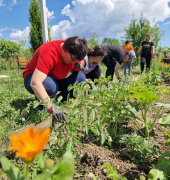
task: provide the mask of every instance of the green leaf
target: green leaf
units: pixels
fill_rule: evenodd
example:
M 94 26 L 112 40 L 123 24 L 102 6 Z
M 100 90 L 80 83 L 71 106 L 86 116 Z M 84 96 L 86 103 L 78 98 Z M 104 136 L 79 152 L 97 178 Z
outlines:
M 75 111 L 74 110 L 72 114 L 74 115 L 79 113 L 80 112 L 77 108 Z
M 87 125 L 86 126 L 86 133 L 88 136 L 89 129 Z
M 156 168 L 159 169 L 159 170 L 164 172 L 165 174 L 169 176 L 170 174 L 170 160 L 168 159 L 162 158 L 164 157 L 159 157 L 158 159 L 158 163 L 156 164 Z
M 92 132 L 96 135 L 99 135 L 99 132 L 97 127 L 93 126 L 90 127 L 90 128 Z
M 96 111 L 94 110 L 92 110 L 92 116 L 88 124 L 92 124 L 92 123 L 96 118 Z
M 101 136 L 101 144 L 103 145 L 107 138 L 106 134 L 102 131 Z
M 139 102 L 146 103 L 150 104 L 151 103 L 155 100 L 160 98 L 160 97 L 154 94 L 149 91 L 145 90 L 143 90 L 140 92 L 139 92 L 135 90 L 132 91 L 133 94 L 128 97 L 133 98 L 134 98 L 138 100 Z
M 55 166 L 54 167 L 52 171 L 52 172 L 54 176 L 53 175 L 53 180 L 73 180 L 74 170 L 74 158 L 72 153 L 70 152 L 72 151 L 67 151 L 59 160 Z
M 170 151 L 166 150 L 168 151 L 166 151 L 160 156 L 165 157 L 166 157 L 170 158 Z
M 43 172 L 45 173 L 42 173 L 35 177 L 33 180 L 47 180 L 47 178 L 53 177 L 51 176 L 53 175 L 48 172 Z
M 148 175 L 148 180 L 165 180 L 164 172 L 157 169 L 154 169 L 150 170 L 150 171 Z
M 73 138 L 76 143 L 81 147 L 82 147 L 82 144 L 79 138 L 75 136 Z
M 170 128 L 170 114 L 164 114 L 162 118 L 159 119 L 159 122 L 161 126 L 169 126 Z
M 84 122 L 87 122 L 90 114 L 90 111 L 89 110 L 85 110 L 84 113 Z
M 170 108 L 170 104 L 157 103 L 155 103 L 156 106 L 165 107 L 166 108 Z
M 2 156 L 0 157 L 0 161 L 2 165 L 2 167 L 3 169 L 9 178 L 11 180 L 24 180 L 24 178 L 18 168 L 13 165 L 6 157 Z
M 64 97 L 60 96 L 57 98 L 57 102 L 60 103 L 63 98 Z
M 170 139 L 170 132 L 169 132 L 165 130 L 164 129 L 165 132 L 168 136 Z
M 40 168 L 43 169 L 44 169 L 44 157 L 42 151 L 41 151 L 38 157 L 39 157 Z
M 39 106 L 40 104 L 40 102 L 39 101 L 35 101 L 33 104 L 33 108 L 35 108 Z

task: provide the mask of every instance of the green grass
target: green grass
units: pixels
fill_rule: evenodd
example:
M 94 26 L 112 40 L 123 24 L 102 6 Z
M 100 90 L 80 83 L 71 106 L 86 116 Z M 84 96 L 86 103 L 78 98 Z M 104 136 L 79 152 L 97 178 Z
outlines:
M 7 137 L 10 133 L 27 125 L 33 123 L 40 121 L 40 117 L 41 115 L 37 113 L 35 109 L 31 109 L 30 112 L 29 112 L 25 114 L 26 121 L 24 124 L 21 120 L 21 114 L 22 110 L 26 108 L 28 103 L 29 103 L 35 100 L 35 96 L 27 92 L 27 91 L 24 86 L 24 83 L 21 70 L 14 69 L 12 70 L 8 70 L 4 71 L 4 70 L 0 71 L 0 75 L 6 75 L 9 77 L 7 78 L 0 78 L 0 144 L 3 144 L 3 148 L 1 145 L 0 149 L 3 149 L 7 147 L 5 146 L 4 145 L 4 141 L 5 143 Z

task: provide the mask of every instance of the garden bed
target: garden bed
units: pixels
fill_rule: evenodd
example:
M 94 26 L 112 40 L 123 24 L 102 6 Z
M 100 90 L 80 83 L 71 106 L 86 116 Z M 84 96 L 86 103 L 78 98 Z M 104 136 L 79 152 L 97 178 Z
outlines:
M 113 148 L 109 148 L 109 147 L 104 145 L 103 147 L 93 143 L 88 137 L 82 139 L 83 143 L 83 147 L 81 149 L 78 145 L 76 148 L 79 153 L 83 155 L 80 161 L 76 161 L 77 164 L 81 164 L 81 166 L 77 166 L 76 169 L 80 174 L 75 175 L 74 179 L 78 179 L 85 180 L 90 179 L 90 177 L 97 176 L 98 180 L 102 180 L 107 179 L 107 175 L 108 171 L 101 169 L 102 165 L 107 164 L 105 163 L 112 165 L 118 173 L 130 180 L 140 179 L 141 176 L 143 179 L 147 179 L 147 176 L 150 170 L 154 168 L 157 162 L 159 156 L 167 150 L 170 150 L 170 147 L 165 145 L 168 139 L 162 127 L 161 127 L 158 122 L 155 125 L 154 130 L 148 140 L 158 144 L 157 149 L 157 154 L 152 156 L 151 157 L 151 162 L 140 164 L 133 164 L 127 155 L 128 153 L 126 148 L 117 144 L 113 144 Z M 127 125 L 124 125 L 128 133 L 134 132 L 139 133 L 137 128 L 133 125 L 135 124 L 129 122 Z M 150 109 L 147 115 L 148 121 L 153 121 L 154 117 L 155 117 L 157 112 L 155 108 L 150 108 Z M 159 102 L 168 104 L 170 101 L 170 97 L 169 93 L 165 95 L 159 95 L 163 98 L 156 101 Z M 159 118 L 165 113 L 169 113 L 170 110 L 163 108 L 160 113 Z M 163 84 L 157 87 L 170 89 L 170 84 Z M 85 177 L 81 177 L 80 173 L 87 176 Z M 139 111 L 139 113 L 135 114 L 139 117 L 141 116 Z M 140 124 L 141 129 L 143 124 Z

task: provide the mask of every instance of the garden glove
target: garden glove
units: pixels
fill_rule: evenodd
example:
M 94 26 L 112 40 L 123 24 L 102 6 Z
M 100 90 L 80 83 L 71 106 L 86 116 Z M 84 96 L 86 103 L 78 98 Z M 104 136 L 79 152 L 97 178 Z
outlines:
M 118 77 L 117 79 L 119 80 L 119 83 L 123 82 L 122 78 Z
M 84 68 L 80 63 L 76 62 L 75 64 L 74 62 L 74 67 L 78 67 L 80 70 L 84 70 Z
M 155 57 L 153 52 L 152 54 L 152 58 L 154 58 Z
M 67 123 L 68 121 L 65 117 L 64 112 L 60 110 L 62 109 L 58 106 L 54 109 L 51 108 L 53 107 L 47 107 L 49 113 L 53 115 L 55 117 L 56 121 L 63 123 Z

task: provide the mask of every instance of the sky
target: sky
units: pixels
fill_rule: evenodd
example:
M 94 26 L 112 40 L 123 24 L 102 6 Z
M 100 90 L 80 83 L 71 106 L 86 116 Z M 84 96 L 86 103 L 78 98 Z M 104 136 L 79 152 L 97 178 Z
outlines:
M 120 39 L 125 33 L 124 28 L 128 26 L 132 18 L 132 14 L 134 13 L 135 18 L 139 18 L 141 12 L 151 23 L 153 26 L 156 23 L 161 30 L 165 31 L 165 34 L 159 45 L 163 47 L 167 46 L 170 47 L 170 0 L 46 0 L 47 13 L 48 21 L 51 27 L 52 40 L 63 39 L 73 36 L 77 35 L 83 38 L 90 39 L 95 31 L 102 40 L 104 37 L 108 37 Z M 30 28 L 29 17 L 29 12 L 28 7 L 31 1 L 32 0 L 0 0 L 0 38 L 4 38 L 6 40 L 11 40 L 17 42 L 20 40 L 24 40 L 29 41 L 29 32 Z

